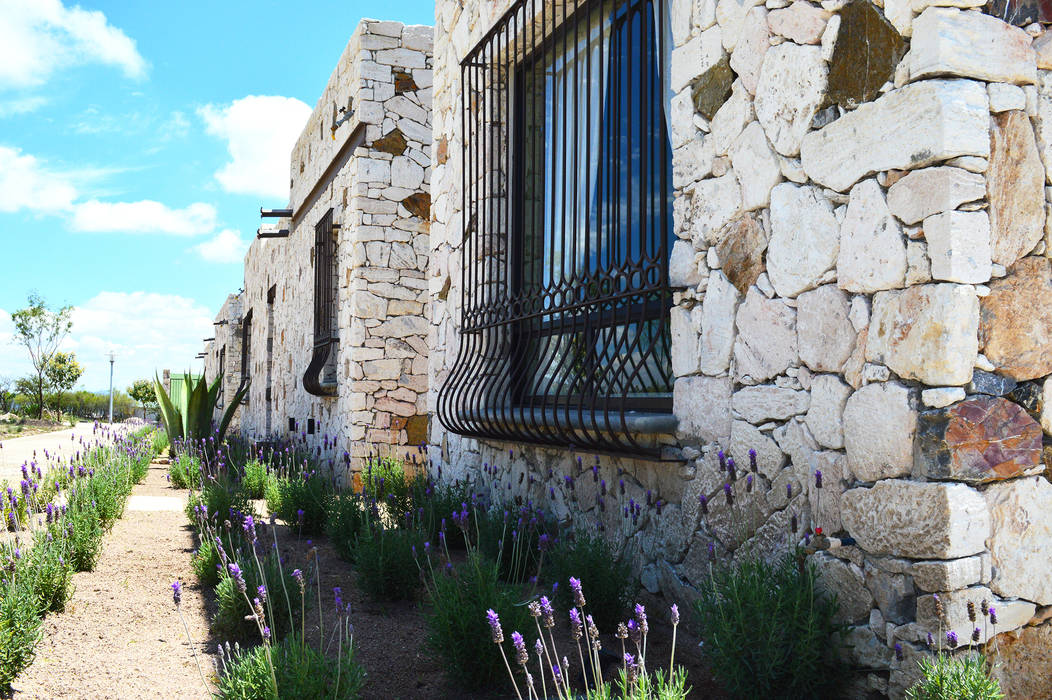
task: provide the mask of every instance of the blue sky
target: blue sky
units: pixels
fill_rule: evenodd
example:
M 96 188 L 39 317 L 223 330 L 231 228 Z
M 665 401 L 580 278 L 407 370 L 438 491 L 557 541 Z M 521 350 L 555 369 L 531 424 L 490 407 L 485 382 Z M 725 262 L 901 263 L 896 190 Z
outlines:
M 62 0 L 0 0 L 0 259 L 0 377 L 24 376 L 29 368 L 26 352 L 11 342 L 10 313 L 24 306 L 28 291 L 36 290 L 52 303 L 75 305 L 74 329 L 67 343 L 87 370 L 80 386 L 94 390 L 108 386 L 107 350 L 117 351 L 115 384 L 122 388 L 159 367 L 188 368 L 226 295 L 242 286 L 241 256 L 259 224 L 258 209 L 286 204 L 289 152 L 359 19 L 367 17 L 433 25 L 434 3 L 423 0 L 336 2 L 186 1 L 178 3 L 92 2 L 78 6 Z

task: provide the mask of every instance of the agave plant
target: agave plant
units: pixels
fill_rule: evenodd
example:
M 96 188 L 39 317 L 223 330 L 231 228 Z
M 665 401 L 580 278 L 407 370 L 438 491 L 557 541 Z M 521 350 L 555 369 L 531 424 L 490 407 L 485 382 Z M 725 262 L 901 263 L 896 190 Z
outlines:
M 192 444 L 197 444 L 214 436 L 217 442 L 222 442 L 228 429 L 234 414 L 249 389 L 247 383 L 239 387 L 223 414 L 217 426 L 213 430 L 213 416 L 217 405 L 219 390 L 223 378 L 220 374 L 209 386 L 206 379 L 203 375 L 198 379 L 188 373 L 183 376 L 188 395 L 185 412 L 176 407 L 159 379 L 155 376 L 154 388 L 163 420 L 171 445 L 179 441 Z

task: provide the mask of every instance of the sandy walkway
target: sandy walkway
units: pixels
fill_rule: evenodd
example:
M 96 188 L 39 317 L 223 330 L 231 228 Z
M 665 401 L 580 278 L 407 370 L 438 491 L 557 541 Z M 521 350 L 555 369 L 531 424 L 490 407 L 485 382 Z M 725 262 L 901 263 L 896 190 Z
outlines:
M 93 434 L 93 422 L 82 422 L 72 429 L 49 432 L 36 435 L 0 440 L 0 482 L 6 480 L 17 486 L 18 481 L 22 478 L 20 469 L 22 464 L 31 460 L 35 451 L 38 457 L 38 463 L 43 467 L 48 463 L 44 458 L 44 451 L 67 458 L 75 452 L 84 450 L 81 441 L 93 444 L 100 435 Z
M 14 684 L 15 698 L 199 698 L 206 697 L 187 639 L 172 602 L 170 583 L 177 578 L 184 582 L 182 607 L 206 675 L 213 669 L 205 600 L 189 565 L 194 538 L 180 504 L 186 493 L 169 489 L 165 479 L 166 467 L 154 464 L 143 484 L 136 487 L 124 515 L 105 538 L 104 549 L 95 571 L 74 575 L 75 594 L 65 613 L 47 615 L 44 624 L 44 637 L 37 649 L 37 659 Z

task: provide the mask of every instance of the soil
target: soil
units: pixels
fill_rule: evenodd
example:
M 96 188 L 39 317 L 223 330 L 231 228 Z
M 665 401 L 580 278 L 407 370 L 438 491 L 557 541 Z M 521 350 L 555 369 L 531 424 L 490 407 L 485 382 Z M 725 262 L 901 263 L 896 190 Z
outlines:
M 155 463 L 144 482 L 135 488 L 125 513 L 106 537 L 104 550 L 95 571 L 74 575 L 75 593 L 65 612 L 47 616 L 35 663 L 14 683 L 15 698 L 195 698 L 208 697 L 172 599 L 170 583 L 177 579 L 184 582 L 181 608 L 206 678 L 214 677 L 217 640 L 210 635 L 208 620 L 215 607 L 211 592 L 198 586 L 189 561 L 196 539 L 181 508 L 187 491 L 173 489 L 165 479 L 167 466 Z M 427 650 L 425 613 L 420 602 L 375 603 L 358 590 L 352 566 L 339 558 L 331 545 L 321 537 L 311 540 L 320 562 L 321 606 L 328 624 L 337 615 L 331 589 L 339 586 L 352 606 L 357 660 L 368 673 L 362 700 L 490 700 L 515 697 L 509 685 L 490 693 L 468 693 L 446 681 L 441 661 Z M 702 663 L 697 643 L 681 626 L 678 634 L 676 660 L 688 669 L 693 698 L 723 698 Z M 288 566 L 303 568 L 309 541 L 279 524 L 276 531 Z M 667 664 L 672 627 L 651 619 L 648 656 L 652 663 Z M 317 638 L 317 603 L 308 613 L 308 637 Z M 568 655 L 573 645 L 563 630 L 563 637 L 556 636 L 560 649 Z M 606 636 L 603 647 L 612 651 L 621 648 L 618 640 Z

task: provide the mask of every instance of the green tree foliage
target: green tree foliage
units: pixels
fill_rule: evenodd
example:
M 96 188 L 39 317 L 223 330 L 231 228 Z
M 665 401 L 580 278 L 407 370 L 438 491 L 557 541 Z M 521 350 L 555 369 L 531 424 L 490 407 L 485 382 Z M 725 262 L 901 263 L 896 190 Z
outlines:
M 61 401 L 63 392 L 72 389 L 83 373 L 83 368 L 76 359 L 75 352 L 56 352 L 50 359 L 45 367 L 44 377 L 52 393 L 56 412 L 61 414 Z
M 43 297 L 32 291 L 28 297 L 28 306 L 13 313 L 12 318 L 15 328 L 15 341 L 26 348 L 30 356 L 31 362 L 36 373 L 35 382 L 35 394 L 38 418 L 42 418 L 45 403 L 44 394 L 46 387 L 46 369 L 58 351 L 58 347 L 71 330 L 73 307 L 68 305 L 55 310 L 50 309 Z
M 149 409 L 156 409 L 157 405 L 157 397 L 152 383 L 147 379 L 137 379 L 127 391 L 128 395 L 142 406 L 144 420 L 146 416 Z
M 12 405 L 17 392 L 14 391 L 15 383 L 11 377 L 6 376 L 0 376 L 0 413 L 9 413 L 12 409 Z

